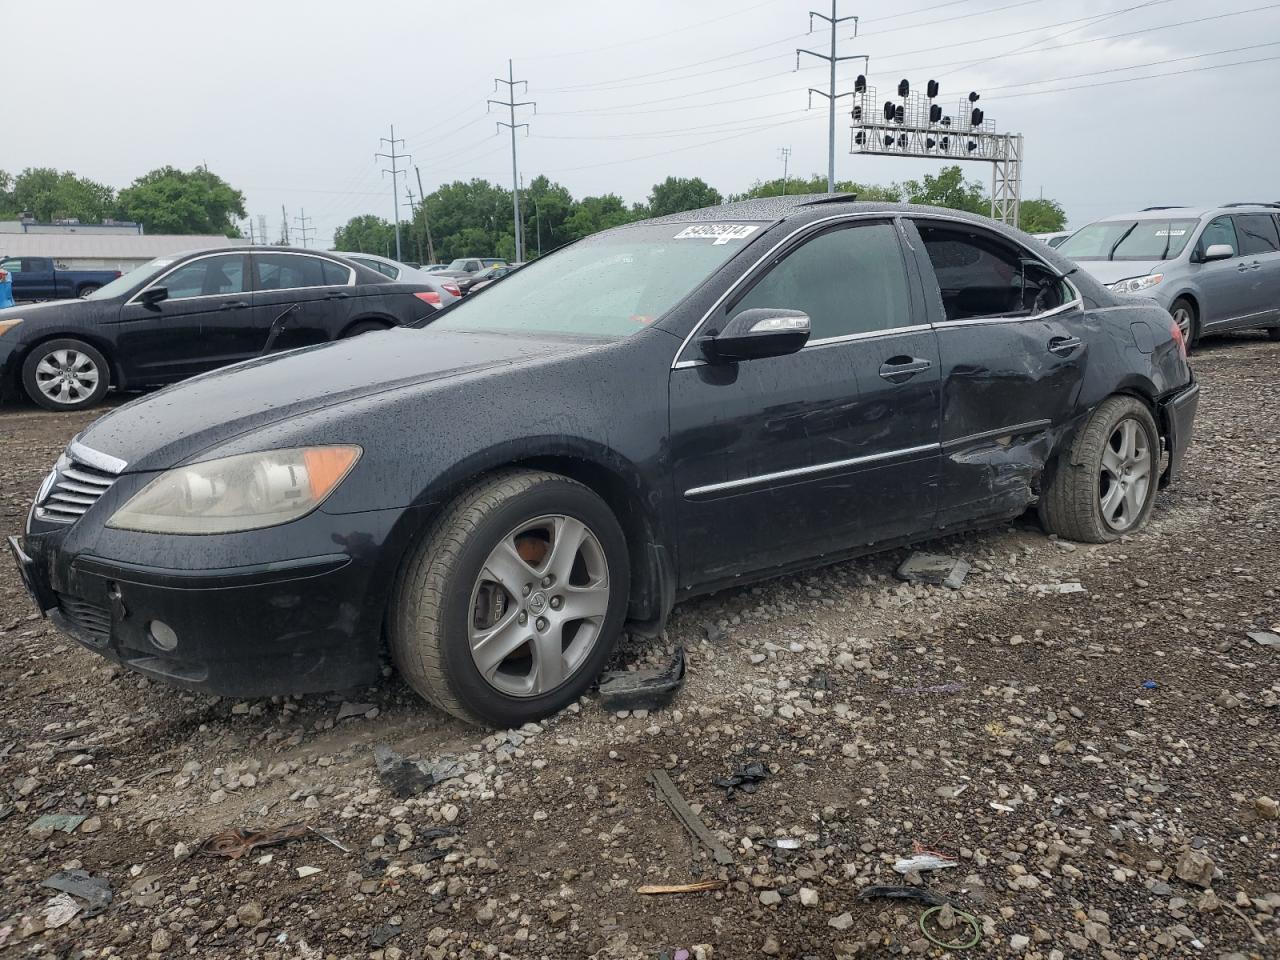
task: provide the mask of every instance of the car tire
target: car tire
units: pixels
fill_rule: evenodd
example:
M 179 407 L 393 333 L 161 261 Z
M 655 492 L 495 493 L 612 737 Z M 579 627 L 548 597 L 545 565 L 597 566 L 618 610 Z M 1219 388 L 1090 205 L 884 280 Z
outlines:
M 342 339 L 347 339 L 367 333 L 382 331 L 389 329 L 387 324 L 377 321 L 361 321 L 354 324 L 345 331 L 342 335 Z
M 90 284 L 82 287 L 77 291 L 77 296 L 82 299 L 86 298 L 93 293 L 97 291 L 100 287 L 94 284 Z
M 37 345 L 27 356 L 22 366 L 22 383 L 28 395 L 36 404 L 49 410 L 64 411 L 80 410 L 92 406 L 101 400 L 109 387 L 110 369 L 105 357 L 93 346 L 75 339 L 54 339 Z
M 1198 342 L 1200 334 L 1200 326 L 1197 311 L 1194 304 L 1190 300 L 1180 297 L 1174 301 L 1170 308 L 1170 313 L 1183 332 L 1184 340 L 1188 351 Z
M 508 729 L 552 715 L 578 699 L 598 677 L 622 631 L 631 579 L 625 536 L 609 505 L 584 485 L 557 474 L 511 469 L 487 477 L 447 504 L 404 565 L 397 580 L 388 626 L 393 660 L 407 683 L 434 705 L 466 721 Z
M 1143 528 L 1151 515 L 1158 486 L 1160 466 L 1160 440 L 1152 413 L 1143 401 L 1130 396 L 1113 396 L 1102 403 L 1075 437 L 1070 450 L 1059 456 L 1052 468 L 1038 506 L 1041 523 L 1047 531 L 1069 540 L 1106 544 Z

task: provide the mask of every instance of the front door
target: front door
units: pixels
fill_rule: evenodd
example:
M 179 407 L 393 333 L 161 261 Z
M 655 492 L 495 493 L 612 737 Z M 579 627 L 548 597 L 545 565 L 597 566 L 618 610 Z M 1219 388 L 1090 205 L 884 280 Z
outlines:
M 939 387 L 936 339 L 924 321 L 919 287 L 908 268 L 897 227 L 890 221 L 852 221 L 814 230 L 780 251 L 707 319 L 699 335 L 718 328 L 739 311 L 761 307 L 798 308 L 810 316 L 812 333 L 807 347 L 792 355 L 732 363 L 706 363 L 695 336 L 678 359 L 670 379 L 671 459 L 679 517 L 679 569 L 682 588 L 717 582 L 928 530 L 932 526 L 937 484 Z
M 1248 265 L 1241 256 L 1241 247 L 1232 217 L 1224 215 L 1214 219 L 1205 227 L 1197 244 L 1195 258 L 1199 261 L 1194 273 L 1202 294 L 1201 313 L 1201 330 L 1228 328 L 1239 318 L 1250 312 Z M 1209 246 L 1225 244 L 1232 248 L 1232 257 L 1205 263 L 1202 258 Z
M 141 291 L 122 306 L 118 321 L 119 354 L 129 382 L 136 384 L 168 383 L 254 355 L 261 339 L 254 327 L 249 291 L 247 255 L 240 253 L 201 256 L 184 262 L 154 280 L 146 289 L 164 287 L 168 297 L 151 307 L 141 301 Z
M 941 477 L 937 525 L 942 528 L 1021 513 L 1034 499 L 1041 467 L 1054 448 L 1056 432 L 1069 422 L 1077 408 L 1095 322 L 1085 316 L 1070 286 L 1013 242 L 974 225 L 915 219 L 920 260 L 938 336 L 942 380 Z
M 357 305 L 350 282 L 354 273 L 352 269 L 329 259 L 305 254 L 280 252 L 252 254 L 255 270 L 254 315 L 265 342 L 270 339 L 270 352 L 327 342 L 348 325 L 346 321 Z

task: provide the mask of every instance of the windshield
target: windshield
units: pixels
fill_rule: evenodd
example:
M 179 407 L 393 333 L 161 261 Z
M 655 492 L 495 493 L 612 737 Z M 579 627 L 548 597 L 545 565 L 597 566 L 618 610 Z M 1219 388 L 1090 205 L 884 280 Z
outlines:
M 120 276 L 88 295 L 85 299 L 96 300 L 111 299 L 120 295 L 149 278 L 174 262 L 174 258 L 157 258 Z
M 502 281 L 462 301 L 433 323 L 429 328 L 559 334 L 613 339 L 627 337 L 657 320 L 739 250 L 764 224 L 678 223 L 624 227 L 598 234 L 510 273 Z
M 1074 260 L 1131 260 L 1154 261 L 1170 259 L 1179 255 L 1190 239 L 1198 221 L 1194 219 L 1152 219 L 1130 220 L 1098 221 L 1079 230 L 1057 248 L 1058 252 Z

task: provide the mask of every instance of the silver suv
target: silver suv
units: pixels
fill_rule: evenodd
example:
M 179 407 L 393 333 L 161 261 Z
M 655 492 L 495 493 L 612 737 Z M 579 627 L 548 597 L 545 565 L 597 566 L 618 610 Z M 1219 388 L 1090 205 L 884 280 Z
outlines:
M 1117 293 L 1153 298 L 1172 313 L 1190 347 L 1203 333 L 1266 327 L 1271 338 L 1280 340 L 1280 203 L 1234 203 L 1212 208 L 1150 207 L 1136 213 L 1108 217 L 1083 227 L 1057 248 L 1059 253 L 1071 259 Z

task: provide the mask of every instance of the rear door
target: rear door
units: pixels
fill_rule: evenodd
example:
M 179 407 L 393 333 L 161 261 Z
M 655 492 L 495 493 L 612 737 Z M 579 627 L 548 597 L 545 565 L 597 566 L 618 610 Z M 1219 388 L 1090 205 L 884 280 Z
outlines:
M 117 324 L 120 360 L 130 381 L 137 383 L 168 383 L 252 356 L 260 344 L 254 327 L 250 301 L 248 255 L 241 253 L 196 256 L 170 269 L 143 288 L 165 287 L 169 296 L 151 308 L 141 301 L 141 290 L 122 306 Z
M 1242 278 L 1242 293 L 1247 299 L 1245 312 L 1230 325 L 1244 327 L 1262 325 L 1280 319 L 1280 237 L 1277 233 L 1276 221 L 1272 214 L 1241 214 L 1234 217 L 1237 236 L 1239 240 L 1241 257 L 1238 272 Z
M 271 352 L 330 341 L 338 337 L 348 324 L 357 307 L 354 269 L 327 258 L 307 254 L 283 252 L 255 253 L 251 255 L 254 264 L 255 290 L 253 296 L 255 321 L 265 341 L 276 331 L 271 343 Z
M 792 355 L 732 363 L 707 364 L 693 338 L 672 370 L 670 385 L 671 451 L 680 534 L 679 559 L 681 586 L 709 583 L 921 532 L 932 526 L 937 489 L 939 386 L 936 338 L 924 318 L 922 297 L 905 257 L 898 227 L 889 219 L 845 221 L 807 231 L 755 269 L 743 287 L 705 319 L 704 332 L 717 329 L 738 312 L 759 306 L 799 309 L 811 316 L 812 334 L 807 347 Z
M 967 222 L 914 218 L 913 247 L 917 250 L 939 344 L 942 377 L 941 476 L 938 525 L 943 528 L 982 519 L 1017 515 L 1031 503 L 1040 468 L 1052 448 L 1055 429 L 1067 423 L 1075 413 L 1093 335 L 1074 290 L 1029 251 L 997 234 Z

